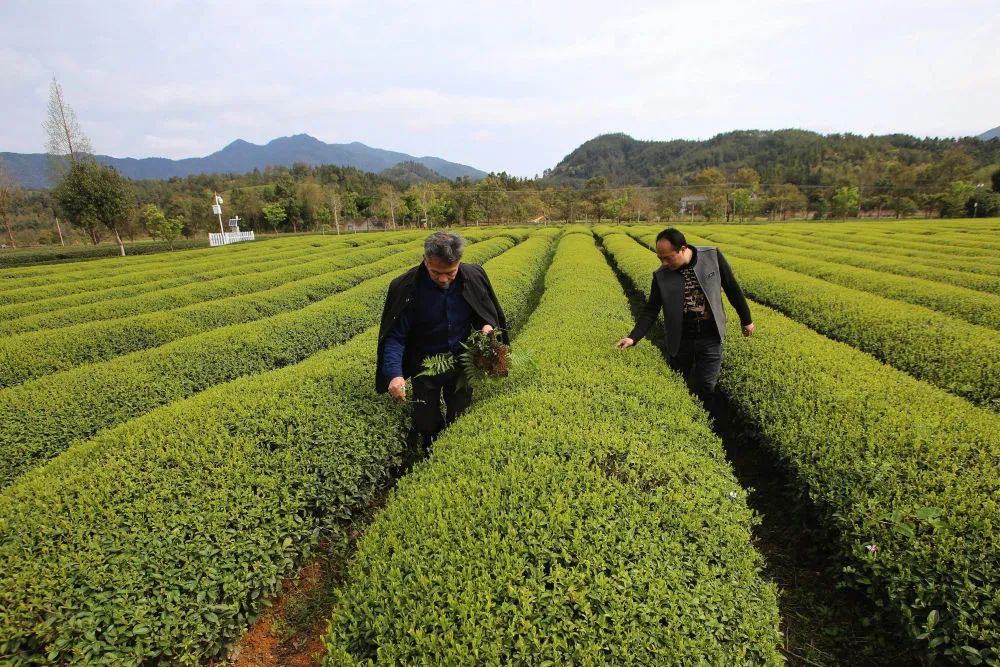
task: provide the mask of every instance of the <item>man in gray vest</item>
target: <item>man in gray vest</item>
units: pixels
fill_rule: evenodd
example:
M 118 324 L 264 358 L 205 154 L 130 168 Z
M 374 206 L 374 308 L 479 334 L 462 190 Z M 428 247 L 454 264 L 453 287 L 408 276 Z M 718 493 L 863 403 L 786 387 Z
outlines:
M 682 373 L 691 390 L 699 396 L 710 410 L 714 407 L 714 393 L 721 367 L 725 330 L 725 317 L 721 297 L 722 290 L 740 317 L 744 336 L 750 336 L 754 330 L 749 307 L 730 267 L 717 248 L 688 246 L 684 234 L 673 228 L 669 228 L 657 234 L 656 251 L 662 265 L 654 274 L 648 300 L 643 308 L 631 333 L 616 344 L 619 349 L 626 349 L 639 342 L 655 322 L 661 308 L 664 314 L 666 347 L 671 368 Z

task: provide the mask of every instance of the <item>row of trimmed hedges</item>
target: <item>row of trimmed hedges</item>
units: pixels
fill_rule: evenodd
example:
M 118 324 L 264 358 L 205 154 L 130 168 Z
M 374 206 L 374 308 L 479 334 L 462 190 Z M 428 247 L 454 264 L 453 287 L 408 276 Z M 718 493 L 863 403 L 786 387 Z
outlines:
M 739 318 L 731 317 L 720 385 L 736 408 L 790 467 L 804 491 L 837 535 L 843 581 L 865 592 L 917 641 L 929 659 L 942 656 L 953 662 L 1000 664 L 1000 520 L 1000 417 L 900 372 L 849 346 L 831 340 L 762 305 L 752 305 L 757 332 L 746 340 L 737 335 Z M 613 249 L 612 255 L 638 288 L 648 292 L 649 271 L 657 262 L 653 252 L 635 243 L 630 255 L 646 255 L 649 269 L 637 271 Z
M 20 334 L 0 340 L 0 388 L 13 386 L 37 378 L 83 365 L 108 360 L 135 351 L 156 347 L 178 339 L 225 326 L 254 321 L 304 307 L 316 301 L 345 290 L 367 279 L 417 263 L 422 252 L 422 242 L 413 242 L 405 245 L 362 249 L 313 264 L 280 269 L 247 278 L 245 285 L 261 289 L 219 299 L 219 292 L 225 293 L 226 285 L 215 283 L 205 293 L 190 287 L 183 294 L 156 292 L 150 298 L 162 303 L 164 299 L 178 298 L 182 302 L 190 294 L 203 293 L 207 299 L 187 306 L 145 313 L 141 303 L 137 315 Z
M 338 248 L 324 253 L 300 253 L 263 260 L 238 259 L 207 272 L 185 276 L 188 282 L 171 288 L 143 285 L 141 290 L 122 290 L 118 298 L 95 300 L 94 293 L 80 293 L 42 301 L 0 306 L 0 336 L 69 326 L 86 322 L 134 316 L 141 313 L 177 308 L 189 304 L 259 291 L 331 270 L 348 267 L 358 257 L 377 259 L 404 245 L 404 239 L 384 240 L 359 247 Z
M 118 298 L 189 283 L 206 274 L 213 277 L 224 275 L 219 269 L 238 268 L 271 258 L 283 259 L 294 256 L 322 255 L 352 249 L 351 245 L 316 243 L 282 248 L 279 252 L 257 249 L 253 252 L 235 253 L 221 252 L 214 256 L 200 257 L 195 261 L 181 261 L 161 263 L 154 267 L 144 266 L 124 269 L 109 275 L 85 277 L 77 276 L 53 276 L 57 281 L 41 285 L 20 287 L 21 279 L 13 279 L 14 288 L 0 293 L 0 305 L 4 306 L 58 300 L 60 304 L 68 296 L 78 297 L 80 303 Z M 67 304 L 77 305 L 71 301 Z
M 291 367 L 232 382 L 109 430 L 29 474 L 0 494 L 0 658 L 10 665 L 72 665 L 196 664 L 218 655 L 239 638 L 279 586 L 324 535 L 337 534 L 339 524 L 371 498 L 402 448 L 405 406 L 374 392 L 375 328 L 357 338 Z M 553 234 L 544 231 L 485 264 L 511 321 L 522 322 L 545 269 Z M 484 255 L 470 246 L 466 259 L 472 261 Z
M 95 246 L 89 245 L 84 246 L 29 248 L 4 250 L 0 253 L 0 269 L 14 267 L 57 263 L 118 256 L 120 251 L 117 245 L 104 245 Z M 170 243 L 159 241 L 125 244 L 127 256 L 136 255 L 145 255 L 170 251 L 171 247 Z M 173 242 L 173 250 L 181 250 L 206 247 L 208 239 L 178 239 Z
M 725 253 L 745 293 L 756 301 L 763 303 L 831 338 L 842 341 L 918 378 L 990 409 L 1000 409 L 1000 332 L 963 321 L 930 309 L 842 286 L 767 263 L 762 253 L 747 253 L 763 260 L 745 259 L 727 243 Z M 689 242 L 705 245 L 713 244 L 690 234 Z M 652 248 L 654 237 L 644 236 L 643 243 Z
M 825 260 L 822 251 L 775 251 L 772 246 L 755 245 L 735 235 L 711 233 L 704 235 L 715 244 L 722 244 L 729 255 L 759 260 L 830 282 L 912 304 L 922 306 L 992 329 L 1000 329 L 1000 295 L 913 277 L 897 275 L 876 270 L 848 266 Z
M 537 368 L 519 372 L 490 399 L 477 405 L 437 439 L 430 459 L 399 483 L 390 500 L 362 540 L 337 602 L 325 641 L 329 652 L 324 665 L 393 664 L 640 664 L 781 664 L 775 588 L 760 578 L 761 559 L 751 544 L 752 514 L 702 410 L 656 352 L 648 348 L 621 352 L 612 346 L 632 325 L 624 294 L 589 235 L 570 234 L 560 242 L 541 301 L 518 342 L 536 361 Z
M 956 287 L 996 294 L 1000 292 L 1000 276 L 960 269 L 948 260 L 953 254 L 942 249 L 937 252 L 941 265 L 930 265 L 896 254 L 892 246 L 887 243 L 875 249 L 875 239 L 869 236 L 870 242 L 866 244 L 857 244 L 865 249 L 845 249 L 843 243 L 838 241 L 827 242 L 812 236 L 791 236 L 780 234 L 761 236 L 750 234 L 733 235 L 723 232 L 705 230 L 704 236 L 715 239 L 718 233 L 725 234 L 718 241 L 741 246 L 749 250 L 802 257 L 844 265 L 884 273 L 895 279 L 897 285 L 912 282 L 922 284 L 926 281 L 949 284 Z M 903 276 L 920 279 L 900 283 Z
M 296 363 L 325 348 L 342 343 L 377 322 L 387 286 L 405 265 L 417 263 L 417 257 L 411 262 L 400 262 L 398 270 L 366 281 L 361 284 L 300 309 L 248 323 L 223 327 L 100 363 L 91 364 L 0 391 L 0 488 L 7 485 L 22 473 L 60 453 L 74 440 L 90 437 L 99 430 L 132 419 L 151 410 L 223 382 Z M 469 246 L 465 252 L 470 262 L 483 261 L 515 245 L 509 237 L 500 237 Z
M 961 244 L 945 232 L 935 230 L 921 242 L 909 244 L 899 241 L 898 235 L 858 229 L 848 240 L 823 232 L 797 234 L 776 229 L 775 240 L 784 245 L 794 244 L 809 249 L 824 248 L 831 252 L 842 251 L 846 258 L 858 254 L 860 259 L 869 261 L 880 260 L 891 263 L 886 270 L 903 275 L 911 275 L 949 282 L 963 278 L 972 284 L 954 283 L 965 286 L 982 283 L 974 289 L 996 292 L 995 285 L 1000 275 L 1000 261 L 993 250 L 985 249 L 985 240 L 991 232 L 984 230 L 972 237 L 966 236 L 964 243 L 977 243 L 976 248 Z M 761 240 L 757 234 L 751 233 L 750 238 Z

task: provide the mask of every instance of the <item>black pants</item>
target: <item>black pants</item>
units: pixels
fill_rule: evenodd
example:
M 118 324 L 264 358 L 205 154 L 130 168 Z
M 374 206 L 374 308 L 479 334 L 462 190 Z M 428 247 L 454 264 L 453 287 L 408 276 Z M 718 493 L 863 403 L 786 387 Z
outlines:
M 723 355 L 723 343 L 717 334 L 682 336 L 677 354 L 669 359 L 671 367 L 682 374 L 688 386 L 706 405 L 710 410 L 713 406 L 715 390 L 720 372 Z
M 407 440 L 414 446 L 422 438 L 425 446 L 430 445 L 442 429 L 460 416 L 471 405 L 472 389 L 468 384 L 460 383 L 461 369 L 457 368 L 447 373 L 435 376 L 412 377 L 412 426 Z M 442 397 L 446 408 L 446 414 L 442 417 L 441 404 Z

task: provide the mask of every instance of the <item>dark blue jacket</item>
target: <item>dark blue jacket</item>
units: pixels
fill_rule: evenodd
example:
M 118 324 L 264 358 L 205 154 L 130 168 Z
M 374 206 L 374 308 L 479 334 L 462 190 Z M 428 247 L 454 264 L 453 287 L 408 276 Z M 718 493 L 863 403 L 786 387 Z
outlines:
M 462 263 L 459 267 L 459 272 L 462 296 L 472 311 L 472 321 L 475 328 L 488 324 L 502 331 L 500 338 L 503 343 L 509 344 L 505 316 L 486 273 L 480 265 Z M 395 279 L 389 286 L 380 325 L 376 366 L 376 379 L 375 388 L 378 393 L 385 393 L 392 378 L 386 377 L 383 371 L 385 342 L 396 323 L 414 299 L 419 273 L 427 270 L 422 263 Z M 422 357 L 415 345 L 407 344 L 403 359 L 403 376 L 410 377 L 421 370 Z

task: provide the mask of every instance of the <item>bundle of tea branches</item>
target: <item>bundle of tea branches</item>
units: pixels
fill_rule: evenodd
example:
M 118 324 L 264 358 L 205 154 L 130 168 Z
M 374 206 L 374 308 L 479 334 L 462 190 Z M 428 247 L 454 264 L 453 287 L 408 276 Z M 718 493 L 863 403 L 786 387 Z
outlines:
M 417 376 L 436 376 L 449 372 L 459 366 L 462 370 L 461 379 L 467 384 L 475 384 L 487 378 L 507 377 L 511 363 L 514 359 L 509 346 L 502 343 L 498 338 L 499 330 L 494 330 L 485 335 L 480 331 L 474 331 L 462 345 L 462 351 L 456 354 L 449 352 L 433 355 L 424 359 L 421 372 Z

